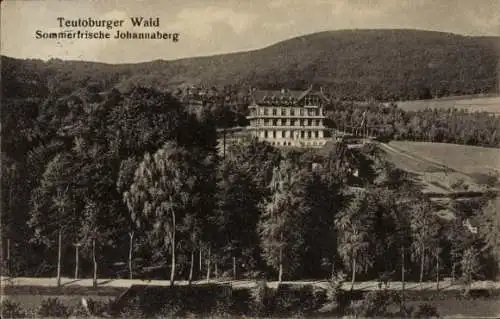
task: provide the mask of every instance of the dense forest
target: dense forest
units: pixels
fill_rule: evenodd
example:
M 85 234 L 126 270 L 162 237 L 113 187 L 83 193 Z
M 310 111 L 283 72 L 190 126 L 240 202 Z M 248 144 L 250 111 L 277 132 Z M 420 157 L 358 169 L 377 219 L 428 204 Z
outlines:
M 371 135 L 379 137 L 400 140 L 420 141 L 472 145 L 491 147 L 500 147 L 500 136 L 498 130 L 500 126 L 500 117 L 486 112 L 473 112 L 463 109 L 428 109 L 416 111 L 405 111 L 399 108 L 394 103 L 387 106 L 377 102 L 363 104 L 343 101 L 337 101 L 329 108 L 328 113 L 329 126 L 342 131 L 355 132 L 354 128 L 360 128 L 363 118 L 362 112 L 366 112 L 366 132 Z
M 344 271 L 352 281 L 379 278 L 381 273 L 393 273 L 391 280 L 405 279 L 415 281 L 435 280 L 444 276 L 462 278 L 466 283 L 478 278 L 491 279 L 499 275 L 499 238 L 497 200 L 487 197 L 469 201 L 453 200 L 449 206 L 455 217 L 450 220 L 440 218 L 434 213 L 441 208 L 425 197 L 404 172 L 385 162 L 376 148 L 348 149 L 342 142 L 322 152 L 300 150 L 280 151 L 267 144 L 254 141 L 248 146 L 232 146 L 223 157 L 217 149 L 216 127 L 221 115 L 217 108 L 205 108 L 196 114 L 189 113 L 173 95 L 148 88 L 135 87 L 124 91 L 112 90 L 103 92 L 89 84 L 68 94 L 33 95 L 23 99 L 4 99 L 2 105 L 2 251 L 3 271 L 18 276 L 73 276 L 75 269 L 75 245 L 79 247 L 79 276 L 99 278 L 116 276 L 191 280 L 208 277 L 229 278 L 261 278 L 288 280 L 303 278 L 328 278 Z M 470 223 L 477 225 L 478 232 L 470 230 Z
M 292 89 L 305 89 L 311 84 L 322 86 L 332 95 L 344 100 L 375 99 L 385 101 L 423 99 L 434 97 L 483 93 L 498 93 L 499 40 L 495 37 L 470 37 L 438 32 L 410 30 L 346 30 L 315 33 L 283 41 L 265 48 L 252 51 L 170 61 L 159 60 L 145 63 L 112 65 L 100 63 L 52 59 L 46 62 L 39 60 L 19 60 L 2 56 L 2 95 L 8 97 L 31 97 L 56 93 L 68 94 L 75 88 L 90 84 L 97 85 L 101 91 L 115 87 L 121 90 L 126 90 L 138 84 L 162 90 L 173 90 L 179 86 L 200 85 L 213 85 L 219 88 L 230 85 L 247 89 L 251 86 L 273 89 L 287 88 Z

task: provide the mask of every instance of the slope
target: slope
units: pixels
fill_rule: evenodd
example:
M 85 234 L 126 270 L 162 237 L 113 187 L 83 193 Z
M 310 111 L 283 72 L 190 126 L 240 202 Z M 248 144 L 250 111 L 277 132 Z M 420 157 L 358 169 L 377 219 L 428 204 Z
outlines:
M 158 60 L 145 63 L 113 65 L 88 62 L 52 60 L 45 62 L 37 60 L 19 60 L 2 57 L 2 93 L 6 96 L 18 96 L 55 90 L 94 83 L 105 89 L 115 86 L 122 88 L 138 84 L 166 89 L 184 85 L 201 84 L 218 86 L 231 85 L 267 88 L 303 88 L 310 84 L 322 85 L 338 98 L 360 99 L 370 97 L 385 100 L 401 100 L 427 98 L 432 94 L 443 95 L 469 94 L 497 91 L 498 37 L 470 37 L 438 32 L 410 30 L 343 30 L 321 32 L 289 39 L 259 50 L 169 61 Z M 26 92 L 25 87 L 33 88 Z

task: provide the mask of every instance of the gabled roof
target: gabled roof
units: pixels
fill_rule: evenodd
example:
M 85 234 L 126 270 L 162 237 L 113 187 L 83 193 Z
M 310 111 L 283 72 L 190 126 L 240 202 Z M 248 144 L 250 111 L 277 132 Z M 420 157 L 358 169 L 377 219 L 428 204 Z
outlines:
M 289 90 L 285 89 L 279 90 L 254 90 L 251 94 L 253 102 L 257 104 L 267 100 L 289 101 L 295 103 L 301 100 L 308 95 L 315 95 L 319 97 L 325 101 L 330 102 L 330 100 L 324 93 L 322 89 L 318 90 L 314 90 L 312 84 L 308 89 L 304 91 L 296 90 Z
M 290 99 L 297 100 L 303 93 L 303 91 L 291 90 L 257 90 L 252 92 L 252 95 L 253 99 L 257 102 L 262 101 L 267 98 L 272 99 L 272 98 L 285 99 Z

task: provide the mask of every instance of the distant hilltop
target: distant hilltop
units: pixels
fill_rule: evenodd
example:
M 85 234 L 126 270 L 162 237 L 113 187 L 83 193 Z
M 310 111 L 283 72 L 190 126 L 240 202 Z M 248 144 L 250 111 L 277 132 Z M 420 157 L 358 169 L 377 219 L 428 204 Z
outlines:
M 310 84 L 321 85 L 330 95 L 344 99 L 375 99 L 384 101 L 418 99 L 455 95 L 486 93 L 498 93 L 498 71 L 500 51 L 500 37 L 472 37 L 439 32 L 414 30 L 343 30 L 316 33 L 289 39 L 264 48 L 252 51 L 167 61 L 161 60 L 135 64 L 108 64 L 92 62 L 53 60 L 46 62 L 39 60 L 21 60 L 2 56 L 2 92 L 4 97 L 25 97 L 42 96 L 54 91 L 73 90 L 78 87 L 92 84 L 104 89 L 114 88 L 123 89 L 137 84 L 171 90 L 181 87 L 206 85 L 220 88 L 227 87 L 273 89 L 287 88 L 294 89 L 306 89 Z

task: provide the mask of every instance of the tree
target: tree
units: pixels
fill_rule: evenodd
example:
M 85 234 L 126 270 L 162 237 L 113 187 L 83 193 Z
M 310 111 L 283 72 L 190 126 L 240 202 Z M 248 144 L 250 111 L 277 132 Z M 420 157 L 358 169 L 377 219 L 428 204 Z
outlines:
M 487 205 L 483 209 L 483 213 L 480 215 L 482 216 L 479 228 L 479 235 L 484 243 L 483 251 L 488 251 L 494 259 L 496 263 L 496 269 L 497 278 L 500 274 L 500 199 L 498 196 L 497 198 L 490 200 Z
M 373 218 L 374 208 L 371 204 L 369 195 L 364 192 L 360 194 L 356 194 L 355 198 L 350 202 L 346 208 L 339 213 L 335 220 L 335 224 L 338 236 L 338 252 L 343 261 L 346 266 L 351 268 L 351 290 L 353 289 L 357 272 L 365 272 L 373 265 L 375 256 L 372 252 L 372 248 L 374 248 L 374 244 L 372 236 L 374 232 L 374 222 Z
M 270 185 L 271 197 L 264 202 L 264 206 L 259 223 L 259 232 L 263 258 L 268 265 L 278 271 L 278 281 L 281 283 L 284 273 L 292 274 L 297 265 L 300 248 L 303 244 L 305 230 L 302 222 L 304 217 L 308 212 L 308 208 L 304 206 L 304 195 L 302 186 L 301 175 L 297 173 L 297 169 L 289 161 L 282 161 L 278 167 L 275 167 Z
M 253 176 L 242 170 L 240 164 L 235 159 L 227 158 L 219 165 L 218 173 L 217 206 L 213 222 L 217 230 L 214 234 L 213 238 L 222 254 L 222 263 L 225 264 L 232 261 L 233 275 L 234 279 L 237 275 L 237 264 L 255 265 L 259 256 L 259 240 L 257 229 L 260 214 L 259 203 L 261 199 L 256 184 L 253 180 Z
M 462 278 L 463 281 L 466 286 L 465 293 L 468 293 L 471 287 L 473 281 L 476 277 L 480 271 L 479 252 L 473 247 L 468 247 L 464 252 L 461 260 Z
M 33 240 L 41 242 L 48 247 L 52 246 L 55 235 L 57 234 L 57 284 L 60 285 L 61 279 L 61 269 L 63 242 L 74 242 L 78 221 L 78 217 L 76 213 L 76 203 L 73 195 L 73 191 L 72 187 L 74 170 L 72 166 L 72 158 L 67 154 L 58 154 L 54 158 L 47 166 L 40 186 L 32 191 L 32 209 L 30 213 L 29 225 L 33 230 L 35 235 Z
M 397 271 L 396 264 L 400 264 L 400 268 L 402 287 L 404 291 L 406 267 L 406 255 L 409 250 L 411 241 L 410 216 L 410 212 L 408 198 L 411 196 L 405 187 L 398 189 L 394 189 L 390 186 L 375 189 L 374 195 L 377 207 L 376 231 L 374 237 L 377 237 L 377 250 L 373 253 L 377 255 L 378 268 L 382 265 L 384 273 Z M 400 253 L 391 253 L 396 251 Z
M 178 226 L 190 212 L 190 208 L 198 204 L 194 192 L 198 187 L 200 182 L 191 165 L 191 154 L 184 148 L 179 146 L 174 142 L 168 142 L 152 156 L 148 153 L 145 154 L 134 175 L 134 181 L 129 191 L 124 194 L 124 199 L 131 214 L 132 219 L 136 221 L 139 227 L 146 229 L 148 235 L 163 243 L 164 248 L 170 248 L 171 263 L 170 276 L 170 284 L 174 285 L 176 266 L 176 259 L 177 237 L 180 231 Z
M 436 215 L 434 213 L 431 202 L 427 199 L 416 200 L 412 206 L 411 220 L 412 242 L 412 258 L 420 260 L 420 269 L 419 282 L 423 281 L 425 266 L 425 261 L 428 256 L 432 255 L 435 249 L 439 248 L 439 235 L 440 225 Z
M 133 183 L 134 173 L 139 163 L 134 157 L 129 157 L 121 162 L 117 180 L 116 185 L 117 190 L 119 194 L 123 194 L 129 189 L 131 184 Z M 133 279 L 133 266 L 134 244 L 134 239 L 136 232 L 134 222 L 131 218 L 127 218 L 128 222 L 128 237 L 129 241 L 128 254 L 128 263 L 129 279 Z M 130 217 L 130 215 L 127 216 Z

